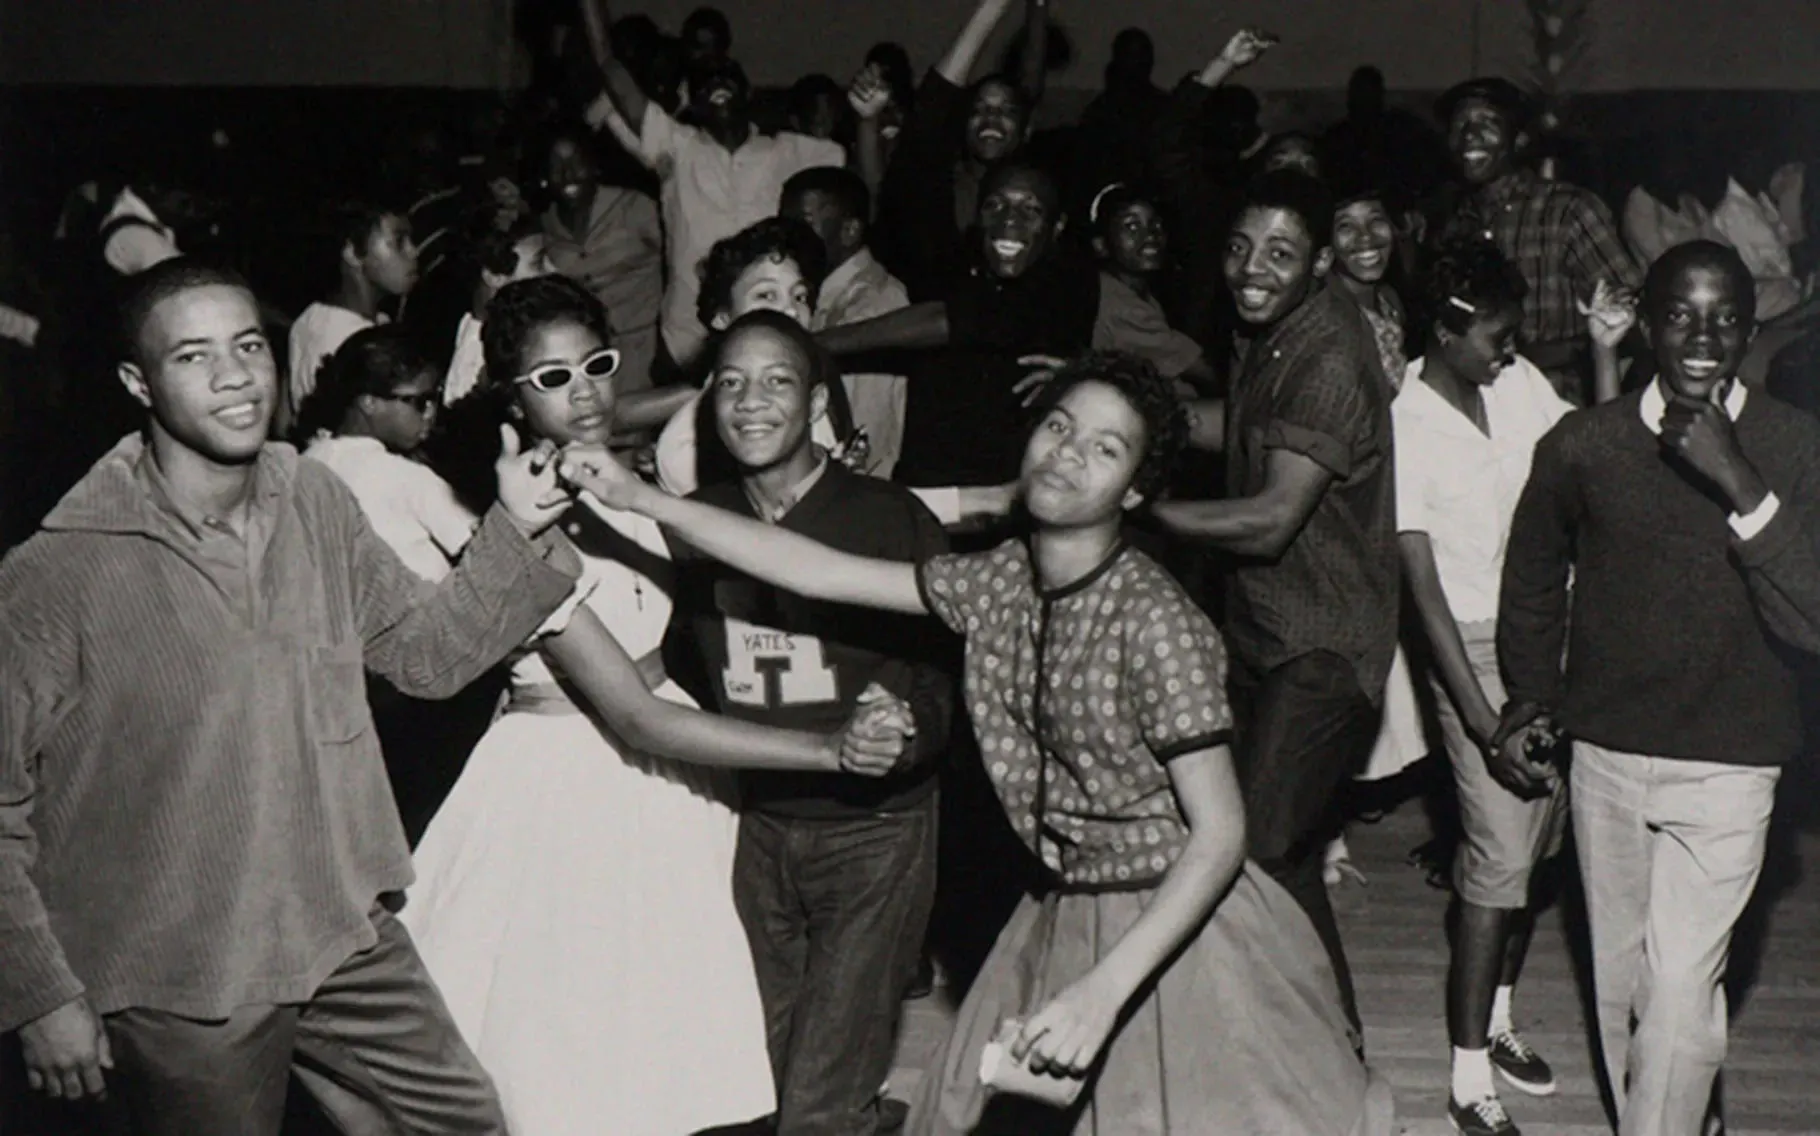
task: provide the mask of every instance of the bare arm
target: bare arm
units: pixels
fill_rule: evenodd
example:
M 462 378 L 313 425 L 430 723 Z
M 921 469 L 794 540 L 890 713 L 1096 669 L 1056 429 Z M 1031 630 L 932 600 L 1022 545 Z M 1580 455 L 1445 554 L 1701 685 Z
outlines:
M 990 37 L 1011 7 L 1012 0 L 982 0 L 935 67 L 936 72 L 954 86 L 965 86 Z
M 623 741 L 634 748 L 689 763 L 730 768 L 840 772 L 839 741 L 816 734 L 774 728 L 707 713 L 654 696 L 640 668 L 591 611 L 582 606 L 563 632 L 543 642 L 541 647 Z
M 1047 0 L 1025 0 L 1026 17 L 1024 49 L 1020 68 L 1019 83 L 1028 100 L 1032 119 L 1046 89 L 1048 53 L 1050 26 Z
M 950 334 L 947 305 L 940 301 L 930 301 L 913 305 L 870 319 L 825 330 L 816 336 L 825 349 L 838 356 L 888 350 L 939 348 L 948 345 Z
M 642 130 L 649 100 L 633 75 L 612 53 L 608 36 L 611 19 L 606 0 L 581 0 L 580 4 L 591 52 L 604 77 L 606 90 L 616 109 L 634 133 Z
M 1469 662 L 1459 628 L 1443 592 L 1429 536 L 1426 532 L 1401 532 L 1397 539 L 1408 585 L 1444 685 L 1471 739 L 1484 748 L 1497 729 L 1501 707 L 1492 706 Z
M 636 431 L 660 427 L 665 424 L 679 411 L 693 400 L 698 392 L 695 388 L 685 385 L 651 389 L 622 396 L 615 407 L 615 429 L 623 431 Z
M 1333 480 L 1333 474 L 1306 455 L 1283 449 L 1272 449 L 1267 458 L 1265 484 L 1257 496 L 1215 501 L 1159 502 L 1152 510 L 1168 531 L 1240 555 L 1271 560 L 1281 555 L 1305 524 Z

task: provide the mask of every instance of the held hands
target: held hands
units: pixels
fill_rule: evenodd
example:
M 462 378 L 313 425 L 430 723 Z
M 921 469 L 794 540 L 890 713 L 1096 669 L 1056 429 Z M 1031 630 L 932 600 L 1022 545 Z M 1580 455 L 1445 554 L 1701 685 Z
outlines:
M 914 714 L 908 703 L 894 695 L 875 682 L 868 685 L 859 698 L 856 709 L 838 738 L 840 768 L 842 772 L 869 777 L 882 777 L 899 770 L 907 763 L 916 731 Z
M 515 525 L 528 536 L 535 536 L 557 520 L 573 502 L 573 496 L 559 478 L 557 448 L 548 441 L 540 442 L 530 450 L 522 452 L 518 433 L 512 426 L 501 424 L 501 453 L 495 465 L 498 482 L 499 501 Z
M 854 78 L 848 89 L 848 100 L 853 109 L 862 121 L 873 121 L 878 119 L 892 103 L 892 94 L 881 69 L 877 64 L 868 64 Z
M 103 1096 L 106 1089 L 103 1071 L 115 1068 L 109 1043 L 102 1020 L 93 1013 L 84 997 L 78 997 L 18 1029 L 29 1088 L 54 1098 L 72 1101 Z
M 1013 1059 L 1025 1062 L 1032 1072 L 1079 1079 L 1087 1075 L 1107 1043 L 1127 998 L 1099 970 L 1091 970 L 1056 996 L 1025 1023 L 1010 1048 Z
M 1635 296 L 1627 289 L 1617 288 L 1601 277 L 1589 302 L 1576 300 L 1576 308 L 1587 321 L 1588 333 L 1597 347 L 1609 350 L 1615 349 L 1630 332 L 1637 322 L 1637 305 Z
M 634 501 L 645 485 L 634 473 L 627 469 L 604 448 L 596 446 L 575 446 L 563 452 L 559 465 L 559 474 L 562 480 L 575 489 L 591 493 L 608 507 L 621 510 L 634 510 Z
M 1672 394 L 1662 420 L 1661 444 L 1689 467 L 1709 480 L 1722 492 L 1738 514 L 1748 514 L 1762 502 L 1768 491 L 1758 472 L 1741 451 L 1732 420 L 1723 407 L 1725 384 L 1717 384 L 1705 401 L 1697 401 Z
M 1536 799 L 1551 793 L 1560 774 L 1552 765 L 1532 760 L 1529 750 L 1532 744 L 1553 743 L 1557 736 L 1556 729 L 1545 708 L 1534 703 L 1513 703 L 1505 707 L 1500 723 L 1485 745 L 1484 754 L 1488 770 L 1500 784 L 1517 796 L 1526 799 Z

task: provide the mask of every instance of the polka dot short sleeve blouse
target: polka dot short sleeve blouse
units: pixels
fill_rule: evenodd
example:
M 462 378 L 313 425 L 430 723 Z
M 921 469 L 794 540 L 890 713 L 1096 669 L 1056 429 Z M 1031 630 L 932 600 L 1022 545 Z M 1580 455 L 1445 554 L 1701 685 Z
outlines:
M 1066 886 L 1092 890 L 1152 887 L 1178 856 L 1189 834 L 1164 765 L 1172 758 L 1228 741 L 1231 717 L 1224 697 L 1226 665 L 1223 644 L 1210 621 L 1145 553 L 1122 546 L 1082 580 L 1052 593 L 1038 588 L 1026 545 L 1013 540 L 986 552 L 937 557 L 921 565 L 919 579 L 927 607 L 966 639 L 965 694 L 988 775 L 1017 833 Z

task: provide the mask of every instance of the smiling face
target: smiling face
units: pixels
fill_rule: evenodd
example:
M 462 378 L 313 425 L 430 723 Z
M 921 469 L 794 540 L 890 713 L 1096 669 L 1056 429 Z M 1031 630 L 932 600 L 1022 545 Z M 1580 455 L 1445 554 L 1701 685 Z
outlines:
M 1052 182 L 1041 174 L 1028 170 L 1014 170 L 997 182 L 980 202 L 978 216 L 986 265 L 993 274 L 1001 278 L 1020 277 L 1048 251 L 1060 226 L 1059 197 Z
M 1242 320 L 1255 326 L 1271 326 L 1292 312 L 1307 298 L 1332 265 L 1333 251 L 1327 248 L 1316 249 L 1306 223 L 1297 213 L 1280 207 L 1252 206 L 1242 210 L 1230 234 L 1224 261 L 1224 274 Z
M 1153 204 L 1145 201 L 1135 201 L 1123 207 L 1103 225 L 1101 235 L 1095 238 L 1095 247 L 1100 256 L 1118 270 L 1131 275 L 1150 276 L 1162 270 L 1167 249 L 1167 232 L 1160 214 Z
M 979 162 L 988 164 L 1003 160 L 1022 144 L 1028 121 L 1028 112 L 1023 95 L 1007 82 L 992 80 L 981 84 L 975 93 L 966 122 L 965 137 L 968 153 Z
M 691 109 L 701 123 L 716 128 L 735 128 L 748 122 L 750 89 L 742 73 L 731 64 L 710 65 L 697 73 L 691 83 L 690 98 Z
M 1436 325 L 1432 351 L 1442 356 L 1448 369 L 1462 380 L 1480 387 L 1488 386 L 1515 361 L 1517 353 L 1517 337 L 1522 315 L 1520 305 L 1513 305 L 1474 318 L 1464 332 L 1456 332 L 1443 326 Z
M 814 458 L 810 425 L 825 413 L 828 393 L 824 386 L 813 383 L 813 365 L 798 345 L 774 329 L 749 325 L 736 331 L 724 344 L 712 379 L 713 407 L 719 437 L 742 468 L 748 473 L 771 469 L 795 461 L 812 465 Z
M 1461 177 L 1470 185 L 1481 186 L 1494 182 L 1512 169 L 1517 145 L 1517 136 L 1507 115 L 1495 105 L 1482 98 L 1469 97 L 1462 100 L 1454 109 L 1448 125 L 1449 146 Z
M 1130 486 L 1144 457 L 1146 442 L 1144 419 L 1125 397 L 1109 384 L 1087 380 L 1069 389 L 1042 419 L 1026 445 L 1021 468 L 1024 503 L 1034 519 L 1046 527 L 1081 527 L 1115 521 L 1123 512 L 1142 504 L 1142 497 Z
M 1349 279 L 1363 284 L 1375 284 L 1381 281 L 1388 270 L 1395 242 L 1395 231 L 1390 217 L 1382 202 L 1377 200 L 1363 200 L 1348 204 L 1336 211 L 1333 235 L 1336 268 Z
M 716 330 L 723 330 L 740 317 L 752 311 L 767 310 L 788 316 L 807 328 L 813 312 L 812 291 L 795 259 L 767 256 L 753 263 L 740 273 L 731 291 L 731 304 L 728 310 L 716 316 L 712 322 Z
M 134 349 L 134 361 L 120 365 L 120 378 L 135 399 L 151 410 L 153 435 L 215 465 L 242 465 L 255 460 L 265 440 L 278 389 L 277 368 L 252 296 L 242 289 L 221 283 L 185 289 L 157 303 L 142 323 Z
M 580 323 L 566 319 L 539 326 L 528 335 L 520 356 L 519 376 L 549 364 L 563 364 L 574 370 L 567 384 L 555 390 L 543 391 L 528 383 L 516 383 L 516 405 L 533 437 L 557 443 L 605 444 L 611 437 L 614 424 L 615 389 L 612 376 L 592 377 L 581 370 L 581 364 L 607 346 L 598 333 Z
M 570 205 L 577 205 L 589 199 L 598 185 L 599 171 L 594 158 L 590 151 L 574 138 L 559 138 L 551 145 L 547 158 L 545 176 L 550 191 L 558 200 Z
M 1740 292 L 1740 282 L 1723 265 L 1696 259 L 1677 268 L 1661 288 L 1648 296 L 1642 323 L 1653 348 L 1661 377 L 1673 392 L 1694 400 L 1706 400 L 1714 390 L 1735 377 L 1756 330 L 1749 309 L 1750 298 Z

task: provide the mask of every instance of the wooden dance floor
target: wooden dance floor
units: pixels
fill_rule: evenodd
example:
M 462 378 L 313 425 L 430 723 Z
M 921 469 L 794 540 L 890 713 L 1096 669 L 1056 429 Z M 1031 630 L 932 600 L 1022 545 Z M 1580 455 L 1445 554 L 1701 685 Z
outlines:
M 1802 787 L 1785 778 L 1785 804 L 1806 800 L 1807 823 L 1779 819 L 1763 881 L 1734 951 L 1731 1043 L 1724 1089 L 1728 1135 L 1820 1133 L 1820 807 L 1813 777 Z M 1399 1118 L 1409 1136 L 1440 1136 L 1451 1131 L 1446 1118 L 1449 1049 L 1442 1015 L 1447 946 L 1443 925 L 1447 895 L 1427 885 L 1423 871 L 1404 862 L 1408 850 L 1429 838 L 1429 826 L 1419 802 L 1409 802 L 1374 825 L 1356 825 L 1348 838 L 1354 861 L 1370 882 L 1345 884 L 1334 894 L 1366 1024 L 1368 1055 L 1395 1087 Z M 1593 1067 L 1581 985 L 1583 942 L 1568 932 L 1579 923 L 1565 910 L 1578 899 L 1571 896 L 1543 915 L 1515 1002 L 1518 1026 L 1555 1067 L 1561 1090 L 1552 1098 L 1536 1099 L 1503 1085 L 1503 1100 L 1527 1136 L 1596 1136 L 1609 1133 Z M 892 1095 L 904 1095 L 920 1079 L 947 1029 L 947 990 L 910 1004 Z

